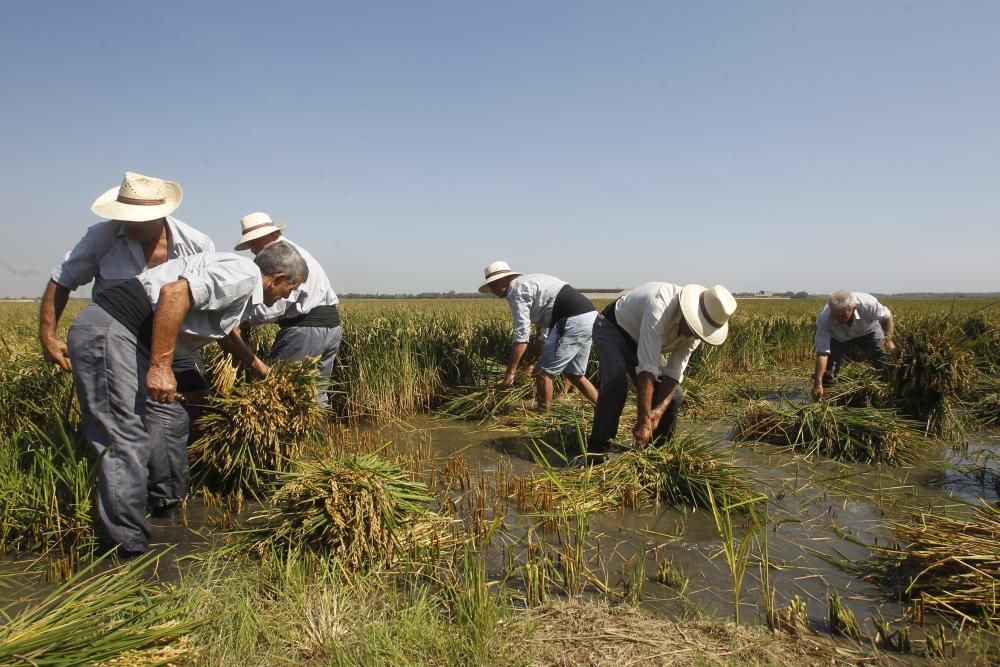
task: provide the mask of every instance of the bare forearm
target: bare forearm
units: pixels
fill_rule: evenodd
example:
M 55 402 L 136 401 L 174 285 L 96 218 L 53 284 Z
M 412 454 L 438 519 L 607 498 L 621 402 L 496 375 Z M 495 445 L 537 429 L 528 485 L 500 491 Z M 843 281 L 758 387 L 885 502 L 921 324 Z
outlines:
M 814 383 L 821 383 L 827 368 L 828 362 L 828 355 L 817 355 L 816 358 L 813 377 Z
M 252 367 L 258 359 L 254 352 L 248 347 L 241 337 L 238 329 L 229 333 L 226 337 L 219 340 L 220 347 L 231 355 L 242 364 L 247 367 Z
M 183 320 L 190 308 L 191 302 L 189 288 L 186 280 L 182 279 L 162 287 L 153 322 L 150 365 L 155 367 L 168 368 L 172 365 L 176 340 Z
M 879 323 L 883 331 L 885 338 L 890 338 L 893 336 L 894 328 L 894 320 L 891 315 L 883 320 L 879 320 Z
M 516 372 L 518 366 L 528 347 L 528 343 L 523 342 L 513 343 L 509 354 L 506 371 L 508 376 L 513 376 Z
M 55 336 L 58 322 L 68 301 L 70 290 L 60 285 L 51 279 L 45 289 L 41 302 L 39 318 L 40 328 L 40 334 L 42 338 Z
M 674 395 L 674 391 L 678 384 L 677 380 L 671 377 L 667 376 L 660 379 L 659 393 L 665 397 L 653 408 L 652 415 L 653 420 L 658 421 L 666 411 L 671 402 Z
M 637 398 L 637 420 L 640 424 L 650 420 L 652 413 L 652 404 L 655 387 L 655 378 L 650 372 L 640 372 L 636 378 Z

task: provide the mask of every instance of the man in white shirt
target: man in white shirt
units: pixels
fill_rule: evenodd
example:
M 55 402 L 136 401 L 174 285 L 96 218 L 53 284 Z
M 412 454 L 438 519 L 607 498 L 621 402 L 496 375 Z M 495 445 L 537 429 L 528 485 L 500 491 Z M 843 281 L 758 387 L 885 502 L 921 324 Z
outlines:
M 656 439 L 670 440 L 684 396 L 680 386 L 693 351 L 703 342 L 719 346 L 728 336 L 729 321 L 737 306 L 735 300 L 726 288 L 718 285 L 711 288 L 690 284 L 683 287 L 675 284 L 654 282 L 641 285 L 607 306 L 594 322 L 593 339 L 598 356 L 601 379 L 593 426 L 588 444 L 587 464 L 604 462 L 611 441 L 615 437 L 627 396 L 629 376 L 635 381 L 637 392 L 637 420 L 633 430 L 633 446 L 642 447 Z
M 488 265 L 484 271 L 485 280 L 478 291 L 507 299 L 513 317 L 514 329 L 513 341 L 502 386 L 513 387 L 517 368 L 528 347 L 532 325 L 536 326 L 537 334 L 532 358 L 537 358 L 535 375 L 537 407 L 541 410 L 548 410 L 551 405 L 553 390 L 553 377 L 562 373 L 592 404 L 597 402 L 597 390 L 585 375 L 591 347 L 593 323 L 597 312 L 589 300 L 566 282 L 547 274 L 522 274 L 511 271 L 507 262 L 497 261 Z
M 92 297 L 96 297 L 107 288 L 139 276 L 169 260 L 216 251 L 210 237 L 171 216 L 182 200 L 183 192 L 179 184 L 127 171 L 120 186 L 107 190 L 90 207 L 94 213 L 107 219 L 91 226 L 80 241 L 67 253 L 62 263 L 54 269 L 41 301 L 39 334 L 44 358 L 67 371 L 71 371 L 68 347 L 57 336 L 57 325 L 71 292 L 93 281 Z M 163 435 L 157 439 L 171 446 L 154 447 L 149 459 L 149 509 L 155 517 L 171 517 L 186 488 L 186 481 L 175 474 L 187 461 L 186 442 L 180 443 L 171 434 L 187 432 L 187 415 L 180 421 L 174 420 L 179 413 L 152 402 L 146 408 L 150 427 Z M 174 369 L 180 391 L 188 397 L 189 405 L 200 403 L 208 388 L 199 368 L 202 359 L 197 353 L 175 356 Z
M 290 245 L 279 243 L 259 255 L 255 262 L 231 253 L 207 253 L 173 259 L 139 276 L 101 291 L 74 321 L 69 330 L 68 350 L 82 413 L 82 428 L 98 462 L 97 526 L 104 547 L 117 549 L 121 557 L 135 556 L 147 549 L 152 529 L 146 517 L 149 459 L 158 447 L 183 447 L 187 440 L 187 417 L 177 399 L 177 382 L 172 367 L 174 354 L 193 353 L 214 339 L 261 378 L 269 368 L 248 349 L 234 330 L 250 308 L 285 298 L 305 279 L 308 270 L 303 259 Z M 157 401 L 180 427 L 169 434 L 176 442 L 165 444 L 149 418 L 148 401 Z M 174 475 L 187 483 L 187 460 L 185 456 Z
M 892 338 L 894 323 L 891 311 L 870 294 L 838 290 L 831 295 L 826 305 L 817 316 L 815 338 L 816 359 L 813 377 L 812 395 L 815 400 L 820 400 L 824 394 L 824 388 L 834 381 L 844 357 L 850 350 L 856 350 L 868 361 L 879 369 L 885 365 L 884 349 L 894 350 Z
M 269 214 L 255 211 L 241 219 L 242 236 L 234 250 L 249 250 L 255 255 L 280 240 L 293 246 L 308 264 L 309 274 L 305 282 L 287 298 L 280 300 L 271 306 L 256 306 L 248 314 L 246 323 L 252 325 L 276 320 L 280 328 L 269 355 L 269 361 L 285 359 L 302 360 L 308 357 L 319 357 L 320 386 L 317 391 L 317 400 L 324 408 L 329 405 L 327 392 L 342 338 L 342 328 L 338 307 L 339 300 L 322 266 L 303 248 L 281 234 L 286 225 L 275 226 Z

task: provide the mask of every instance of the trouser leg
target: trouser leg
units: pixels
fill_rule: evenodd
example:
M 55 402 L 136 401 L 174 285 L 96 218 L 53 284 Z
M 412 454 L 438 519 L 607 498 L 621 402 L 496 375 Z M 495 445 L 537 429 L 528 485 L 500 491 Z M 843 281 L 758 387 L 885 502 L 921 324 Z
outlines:
M 658 445 L 670 442 L 675 432 L 679 413 L 683 405 L 684 391 L 680 385 L 676 385 L 673 391 L 673 397 L 653 434 L 653 440 Z M 658 382 L 654 394 L 654 405 L 658 405 L 666 398 L 662 390 L 664 386 L 662 382 Z
M 873 365 L 877 369 L 883 369 L 886 363 L 886 359 L 883 347 L 884 339 L 884 334 L 880 331 L 870 333 L 851 341 L 860 349 L 866 361 Z
M 601 315 L 595 319 L 593 331 L 593 344 L 599 360 L 600 383 L 593 424 L 588 444 L 588 451 L 592 453 L 602 453 L 608 450 L 610 442 L 617 434 L 620 418 L 627 398 L 629 371 L 629 365 L 635 366 L 634 356 L 620 330 Z
M 293 326 L 285 327 L 279 331 L 270 353 L 270 360 L 303 360 L 307 357 L 319 357 L 320 386 L 317 392 L 317 400 L 324 408 L 329 405 L 327 390 L 335 365 L 335 361 L 342 339 L 342 325 L 335 327 L 315 327 Z
M 189 472 L 187 450 L 190 422 L 188 412 L 180 403 L 164 404 L 147 399 L 146 404 L 147 425 L 152 441 L 149 463 L 148 502 L 150 509 L 162 509 L 179 503 L 187 494 Z
M 142 552 L 148 547 L 151 531 L 146 515 L 148 465 L 152 442 L 146 423 L 145 373 L 148 367 L 148 356 L 137 344 L 134 336 L 98 306 L 90 304 L 70 327 L 68 343 L 77 393 L 80 401 L 84 433 L 97 459 L 98 485 L 95 507 L 99 536 L 106 547 L 118 546 L 132 552 Z
M 843 359 L 849 348 L 847 344 L 832 338 L 830 345 L 830 353 L 828 356 L 827 367 L 822 380 L 824 387 L 829 386 L 835 379 L 840 370 Z

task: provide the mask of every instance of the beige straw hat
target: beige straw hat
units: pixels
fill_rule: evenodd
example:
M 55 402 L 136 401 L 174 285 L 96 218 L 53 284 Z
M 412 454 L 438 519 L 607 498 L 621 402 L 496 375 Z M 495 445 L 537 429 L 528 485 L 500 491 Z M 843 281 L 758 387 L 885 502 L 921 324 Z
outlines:
M 177 183 L 147 176 L 132 172 L 126 172 L 121 185 L 108 190 L 93 203 L 91 209 L 95 214 L 106 219 L 133 222 L 157 221 L 171 213 L 179 206 L 183 197 L 183 191 Z
M 274 232 L 285 230 L 286 225 L 282 224 L 276 226 L 268 214 L 261 212 L 255 212 L 244 216 L 241 220 L 241 226 L 242 236 L 238 243 L 234 248 L 237 252 L 248 248 L 251 241 Z
M 507 263 L 502 261 L 494 261 L 487 265 L 484 271 L 485 280 L 479 288 L 479 293 L 488 293 L 490 284 L 504 277 L 513 275 L 515 276 L 523 274 L 512 271 Z
M 725 341 L 729 328 L 729 320 L 737 308 L 737 303 L 729 290 L 720 285 L 709 288 L 695 284 L 690 284 L 683 287 L 680 296 L 680 303 L 683 317 L 695 334 L 705 342 L 711 345 L 719 345 Z

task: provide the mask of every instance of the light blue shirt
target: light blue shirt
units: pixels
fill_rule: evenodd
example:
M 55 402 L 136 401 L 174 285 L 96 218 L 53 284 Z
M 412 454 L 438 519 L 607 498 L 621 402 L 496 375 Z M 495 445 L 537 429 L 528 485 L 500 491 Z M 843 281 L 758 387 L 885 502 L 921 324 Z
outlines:
M 693 352 L 701 343 L 699 338 L 679 335 L 679 326 L 683 318 L 679 297 L 683 286 L 669 283 L 651 282 L 636 287 L 618 300 L 615 307 L 615 317 L 618 325 L 628 333 L 638 344 L 636 373 L 648 372 L 656 377 L 670 376 L 679 383 L 683 381 L 685 371 Z
M 513 316 L 514 335 L 513 339 L 514 343 L 527 343 L 530 338 L 531 324 L 536 326 L 539 340 L 546 340 L 551 324 L 552 310 L 559 292 L 567 283 L 555 277 L 545 274 L 522 274 L 511 281 L 508 286 L 506 297 Z
M 882 330 L 879 321 L 891 318 L 891 311 L 870 294 L 858 292 L 851 292 L 856 304 L 851 317 L 846 324 L 840 324 L 834 321 L 829 303 L 826 304 L 817 317 L 815 337 L 815 347 L 818 355 L 830 355 L 831 338 L 844 342 L 872 333 L 881 334 Z
M 63 262 L 52 271 L 51 277 L 54 282 L 72 291 L 94 280 L 92 294 L 95 296 L 108 287 L 128 279 L 142 276 L 148 269 L 141 244 L 127 237 L 124 222 L 108 220 L 90 226 L 84 236 L 66 255 Z M 167 216 L 166 221 L 168 232 L 168 260 L 205 252 L 215 252 L 215 247 L 210 237 L 177 219 Z
M 187 280 L 191 297 L 190 308 L 182 322 L 175 348 L 175 356 L 196 351 L 213 340 L 223 338 L 239 325 L 249 310 L 263 303 L 262 277 L 259 268 L 251 259 L 229 252 L 212 252 L 177 258 L 150 269 L 138 277 L 155 311 L 163 285 L 182 279 Z
M 300 246 L 282 235 L 279 240 L 287 243 L 296 249 L 306 262 L 308 269 L 308 275 L 305 281 L 285 299 L 281 299 L 271 306 L 257 305 L 248 313 L 248 322 L 255 324 L 280 320 L 303 315 L 320 306 L 335 305 L 340 302 L 323 268 L 315 258 Z

